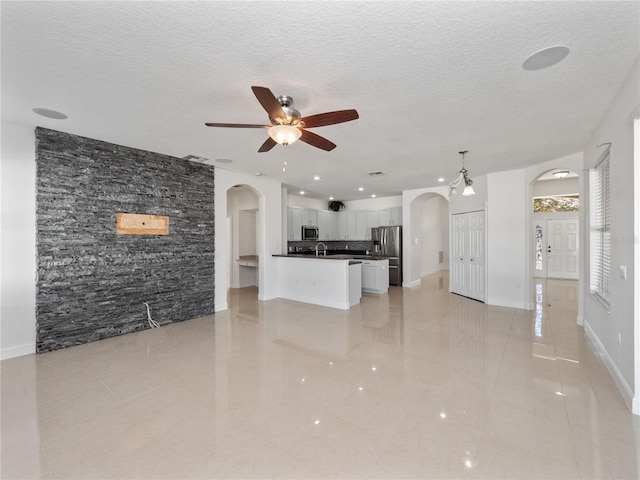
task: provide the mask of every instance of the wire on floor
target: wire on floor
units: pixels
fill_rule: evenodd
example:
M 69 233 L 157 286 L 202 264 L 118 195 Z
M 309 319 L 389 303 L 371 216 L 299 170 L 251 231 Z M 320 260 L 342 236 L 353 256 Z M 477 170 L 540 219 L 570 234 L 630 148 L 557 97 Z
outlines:
M 144 305 L 146 306 L 148 319 L 149 326 L 152 328 L 156 328 L 160 327 L 160 324 L 156 321 L 152 319 L 150 311 L 150 308 L 147 302 L 143 302 Z

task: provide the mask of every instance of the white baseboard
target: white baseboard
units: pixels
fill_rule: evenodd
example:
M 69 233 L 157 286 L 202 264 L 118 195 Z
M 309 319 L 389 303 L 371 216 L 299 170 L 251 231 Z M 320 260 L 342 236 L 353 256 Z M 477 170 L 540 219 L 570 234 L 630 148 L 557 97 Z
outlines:
M 437 267 L 437 268 L 422 272 L 420 275 L 421 278 L 423 278 L 429 275 L 435 274 L 445 270 L 445 268 L 443 267 Z
M 632 413 L 635 415 L 640 415 L 640 395 L 635 395 L 633 399 L 632 408 Z
M 419 279 L 412 282 L 403 282 L 402 287 L 407 288 L 412 288 L 421 285 L 421 279 Z
M 228 309 L 228 305 L 226 301 L 222 302 L 216 302 L 214 308 L 214 312 L 216 312 L 223 311 Z
M 36 353 L 36 347 L 35 343 L 14 347 L 3 349 L 0 353 L 0 359 L 5 360 L 21 356 L 28 355 Z
M 614 380 L 625 402 L 630 410 L 635 414 L 640 414 L 640 399 L 634 397 L 633 392 L 603 345 L 587 321 L 583 320 L 585 332 L 590 340 L 593 342 L 598 354 L 602 359 L 610 374 Z

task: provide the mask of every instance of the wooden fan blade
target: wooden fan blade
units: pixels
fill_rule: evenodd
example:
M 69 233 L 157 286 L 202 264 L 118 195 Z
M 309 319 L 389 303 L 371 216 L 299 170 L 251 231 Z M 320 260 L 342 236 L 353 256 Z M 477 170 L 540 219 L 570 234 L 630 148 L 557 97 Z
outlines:
M 259 102 L 267 112 L 270 119 L 274 120 L 279 117 L 285 121 L 287 117 L 277 99 L 271 91 L 271 90 L 265 87 L 253 86 L 251 88 Z
M 357 111 L 353 109 L 345 110 L 330 112 L 308 116 L 301 119 L 305 128 L 310 128 L 331 125 L 351 121 L 359 118 Z
M 269 128 L 271 127 L 267 125 L 257 124 L 242 124 L 224 123 L 220 123 L 206 122 L 205 124 L 206 126 L 215 127 L 239 128 Z
M 302 133 L 300 140 L 313 146 L 322 149 L 326 151 L 330 151 L 334 149 L 336 145 L 327 139 L 307 130 L 301 129 Z
M 272 149 L 277 143 L 270 137 L 268 137 L 266 141 L 261 146 L 258 151 L 260 153 L 266 152 Z

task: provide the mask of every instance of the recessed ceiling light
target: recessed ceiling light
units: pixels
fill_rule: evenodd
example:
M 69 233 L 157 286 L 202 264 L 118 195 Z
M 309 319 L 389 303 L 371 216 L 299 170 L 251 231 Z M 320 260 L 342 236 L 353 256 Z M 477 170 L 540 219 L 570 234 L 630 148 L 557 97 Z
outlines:
M 439 177 L 437 180 L 439 182 L 444 182 L 445 179 L 443 177 Z
M 261 172 L 256 172 L 255 175 L 258 176 L 262 176 L 265 175 Z
M 376 194 L 372 194 L 371 196 L 372 198 L 376 198 Z
M 316 181 L 320 180 L 320 177 L 317 175 L 312 178 Z
M 553 176 L 557 178 L 563 178 L 569 175 L 569 171 L 565 171 L 567 170 L 563 171 L 557 171 L 553 173 Z
M 364 189 L 364 187 L 360 187 L 359 186 L 358 191 L 363 191 Z
M 334 198 L 335 197 L 331 196 L 330 195 L 329 200 L 334 200 Z
M 55 119 L 68 119 L 67 115 L 63 114 L 63 113 L 48 109 L 44 108 L 33 108 L 32 111 L 37 114 L 48 118 Z
M 305 193 L 305 191 L 301 190 L 299 193 L 300 195 L 304 195 Z
M 523 63 L 523 68 L 526 70 L 540 70 L 551 66 L 563 60 L 569 53 L 569 48 L 565 46 L 553 46 L 541 50 L 529 56 Z
M 223 163 L 232 163 L 232 160 L 227 158 L 219 158 L 214 160 L 216 161 L 214 162 Z

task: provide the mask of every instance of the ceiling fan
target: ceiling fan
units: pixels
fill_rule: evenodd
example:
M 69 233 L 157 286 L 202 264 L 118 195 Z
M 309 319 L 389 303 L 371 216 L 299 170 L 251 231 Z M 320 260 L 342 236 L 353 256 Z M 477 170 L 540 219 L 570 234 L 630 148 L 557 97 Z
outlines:
M 239 124 L 206 122 L 205 126 L 235 128 L 267 128 L 269 136 L 257 152 L 266 152 L 270 150 L 277 144 L 285 146 L 290 144 L 299 139 L 308 144 L 326 151 L 331 151 L 337 146 L 327 139 L 306 129 L 352 121 L 360 117 L 355 109 L 335 111 L 302 117 L 299 111 L 291 107 L 293 100 L 290 96 L 283 95 L 276 98 L 269 88 L 258 86 L 251 86 L 252 90 L 259 102 L 269 115 L 271 125 L 257 124 Z

